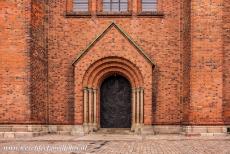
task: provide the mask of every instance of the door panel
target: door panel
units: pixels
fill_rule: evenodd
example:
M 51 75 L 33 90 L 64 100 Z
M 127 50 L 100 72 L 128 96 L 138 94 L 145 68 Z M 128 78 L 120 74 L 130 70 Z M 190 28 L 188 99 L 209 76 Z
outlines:
M 131 87 L 129 81 L 125 78 L 121 76 L 112 76 L 106 79 L 105 79 L 101 86 L 100 97 L 100 101 L 101 105 L 100 110 L 100 123 L 102 128 L 130 128 L 131 126 Z

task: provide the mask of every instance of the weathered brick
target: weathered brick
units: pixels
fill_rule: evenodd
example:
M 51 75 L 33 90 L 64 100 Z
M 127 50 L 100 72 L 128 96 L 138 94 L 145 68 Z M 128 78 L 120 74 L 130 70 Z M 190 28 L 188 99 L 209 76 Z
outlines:
M 91 7 L 92 15 L 86 16 L 68 15 L 71 11 L 71 5 L 66 5 L 66 1 L 24 0 L 9 0 L 0 2 L 0 32 L 1 36 L 0 43 L 0 73 L 1 77 L 0 118 L 0 123 L 61 124 L 81 124 L 83 116 L 82 109 L 82 89 L 85 83 L 96 84 L 88 76 L 90 82 L 86 82 L 83 77 L 86 70 L 100 58 L 116 56 L 133 62 L 144 76 L 145 98 L 144 114 L 145 124 L 186 125 L 217 125 L 230 124 L 230 73 L 229 69 L 230 63 L 230 4 L 228 0 L 205 1 L 195 0 L 191 1 L 187 0 L 178 1 L 166 0 L 158 0 L 158 11 L 163 13 L 163 16 L 138 16 L 140 9 L 139 0 L 128 1 L 135 4 L 128 8 L 133 12 L 133 16 L 117 16 L 97 15 L 102 9 L 95 1 L 91 1 Z M 111 24 L 111 22 L 115 22 L 135 41 L 155 63 L 153 72 L 136 51 L 135 47 L 113 28 L 108 31 L 100 40 L 96 42 L 78 65 L 74 77 L 74 68 L 72 64 L 76 58 L 91 42 L 97 36 Z M 140 82 L 140 77 L 131 75 L 133 85 Z M 98 76 L 95 81 L 101 82 Z M 126 68 L 119 65 L 120 70 Z

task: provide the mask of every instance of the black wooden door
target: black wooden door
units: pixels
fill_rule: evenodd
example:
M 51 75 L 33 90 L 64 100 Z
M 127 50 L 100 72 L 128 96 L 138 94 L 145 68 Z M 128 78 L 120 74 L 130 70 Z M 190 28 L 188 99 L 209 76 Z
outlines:
M 100 111 L 100 123 L 102 128 L 130 128 L 131 126 L 131 86 L 128 80 L 125 78 L 121 76 L 112 76 L 106 79 L 105 79 L 101 86 L 100 93 L 100 104 L 101 102 Z

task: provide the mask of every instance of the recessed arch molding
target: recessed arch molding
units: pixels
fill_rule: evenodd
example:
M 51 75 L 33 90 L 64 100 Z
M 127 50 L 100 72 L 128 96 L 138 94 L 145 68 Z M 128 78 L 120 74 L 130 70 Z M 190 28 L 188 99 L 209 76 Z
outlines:
M 100 98 L 99 92 L 101 84 L 104 80 L 110 76 L 115 75 L 120 75 L 128 79 L 131 85 L 132 89 L 132 93 L 131 97 L 132 103 L 132 120 L 131 129 L 135 131 L 143 124 L 144 120 L 144 80 L 141 72 L 139 68 L 126 59 L 119 57 L 108 57 L 99 60 L 90 65 L 90 66 L 84 74 L 82 82 L 83 88 L 83 110 L 84 112 L 83 117 L 84 117 L 83 121 L 84 131 L 88 132 L 96 130 L 100 127 L 99 111 L 100 101 L 99 96 Z

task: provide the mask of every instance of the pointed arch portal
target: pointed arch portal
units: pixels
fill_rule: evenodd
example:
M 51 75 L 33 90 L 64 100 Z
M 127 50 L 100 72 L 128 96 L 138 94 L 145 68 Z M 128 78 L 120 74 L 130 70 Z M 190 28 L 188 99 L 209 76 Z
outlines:
M 144 52 L 123 30 L 114 23 L 112 23 L 82 52 L 79 55 L 73 63 L 75 80 L 75 123 L 83 125 L 85 133 L 96 130 L 99 128 L 130 128 L 135 131 L 140 129 L 143 125 L 151 125 L 152 119 L 152 73 L 154 65 L 150 58 Z

